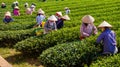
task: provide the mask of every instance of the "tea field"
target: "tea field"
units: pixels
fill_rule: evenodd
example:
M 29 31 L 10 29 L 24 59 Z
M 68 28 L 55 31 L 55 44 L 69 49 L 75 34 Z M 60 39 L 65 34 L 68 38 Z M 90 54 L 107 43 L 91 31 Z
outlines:
M 42 2 L 42 0 L 18 0 L 21 15 L 19 16 L 11 16 L 14 18 L 14 22 L 12 22 L 8 24 L 3 23 L 3 20 L 5 12 L 8 11 L 12 12 L 11 3 L 17 0 L 0 0 L 0 3 L 5 2 L 7 6 L 5 9 L 0 8 L 0 55 L 6 59 L 9 63 L 13 65 L 13 67 L 89 67 L 87 66 L 94 67 L 119 67 L 120 65 L 120 50 L 117 55 L 111 56 L 102 56 L 101 53 L 102 49 L 102 45 L 100 44 L 97 45 L 95 42 L 101 32 L 98 28 L 99 34 L 90 36 L 90 37 L 85 39 L 85 40 L 80 41 L 79 37 L 80 35 L 80 31 L 81 19 L 84 15 L 88 15 L 88 14 L 92 15 L 95 19 L 94 25 L 98 26 L 104 20 L 108 22 L 113 26 L 112 30 L 114 30 L 116 34 L 117 43 L 117 47 L 120 48 L 120 0 L 47 0 L 46 2 Z M 36 36 L 34 30 L 36 29 L 32 27 L 36 24 L 36 18 L 38 9 L 41 8 L 45 11 L 46 19 L 51 15 L 55 14 L 57 11 L 61 11 L 65 16 L 65 12 L 64 7 L 69 7 L 71 11 L 72 12 L 68 15 L 71 19 L 70 21 L 66 21 L 64 22 L 64 26 L 61 30 L 55 31 L 45 35 L 41 34 L 40 36 Z M 36 4 L 35 12 L 31 15 L 26 15 L 25 12 L 24 2 L 28 2 L 30 6 L 32 2 Z M 42 29 L 41 32 L 43 31 Z

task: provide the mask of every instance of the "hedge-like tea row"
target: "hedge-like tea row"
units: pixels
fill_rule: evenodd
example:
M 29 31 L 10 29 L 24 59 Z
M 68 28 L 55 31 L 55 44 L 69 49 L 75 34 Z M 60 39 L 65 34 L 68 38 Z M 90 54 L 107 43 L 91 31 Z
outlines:
M 13 46 L 15 43 L 21 40 L 23 40 L 29 37 L 34 35 L 33 31 L 35 30 L 33 29 L 28 29 L 30 30 L 25 30 L 11 31 L 2 31 L 0 34 L 0 46 L 3 46 L 8 45 L 8 44 Z
M 94 42 L 92 43 L 87 42 L 87 40 L 85 40 L 83 41 L 74 42 L 70 43 L 60 44 L 50 48 L 42 52 L 42 53 L 39 57 L 39 59 L 44 66 L 49 67 L 80 67 L 86 65 L 84 64 L 90 65 L 91 61 L 95 60 L 97 56 L 98 55 L 100 55 L 97 53 L 101 51 L 100 47 L 95 47 Z
M 79 34 L 80 30 L 79 32 L 79 27 L 74 27 L 76 28 L 68 28 L 70 29 L 66 28 L 62 29 L 54 32 L 52 32 L 42 37 L 32 37 L 25 40 L 17 43 L 15 46 L 16 49 L 22 52 L 27 53 L 32 53 L 39 52 L 40 53 L 44 50 L 57 44 L 57 43 L 61 43 L 73 41 L 78 39 L 79 38 Z
M 11 30 L 22 30 L 29 29 L 33 27 L 35 23 L 27 22 L 22 22 L 16 23 L 18 22 L 14 22 L 7 24 L 1 23 L 0 26 L 0 30 L 4 31 Z
M 67 67 L 71 66 L 74 67 L 72 66 L 80 67 L 85 65 L 86 64 L 89 66 L 92 62 L 98 59 L 97 57 L 100 57 L 101 59 L 101 55 L 100 55 L 102 52 L 102 45 L 98 44 L 95 43 L 97 42 L 95 42 L 99 34 L 98 35 L 89 37 L 82 41 L 70 43 L 66 44 L 68 43 L 63 44 L 59 44 L 44 51 L 42 53 L 39 57 L 39 59 L 43 65 L 45 65 L 47 67 L 51 66 L 52 67 Z M 118 42 L 117 47 L 120 48 L 120 43 Z M 118 31 L 115 33 L 119 34 L 120 32 Z M 119 42 L 119 38 L 117 38 L 117 42 L 118 40 Z M 103 65 L 99 66 L 101 67 Z M 97 65 L 96 67 L 98 67 Z
M 98 60 L 93 63 L 92 63 L 90 67 L 120 67 L 120 54 L 118 54 L 113 56 L 107 57 L 105 57 Z

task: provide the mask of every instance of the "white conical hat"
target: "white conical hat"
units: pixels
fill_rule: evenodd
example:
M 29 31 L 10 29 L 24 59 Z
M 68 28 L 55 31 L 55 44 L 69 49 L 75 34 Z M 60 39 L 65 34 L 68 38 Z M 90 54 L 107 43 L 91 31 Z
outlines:
M 17 3 L 18 3 L 18 1 L 14 2 Z
M 11 16 L 11 14 L 8 10 L 5 14 L 5 16 Z
M 57 21 L 57 18 L 53 15 L 49 17 L 48 20 Z
M 29 8 L 25 9 L 28 11 L 31 11 L 31 9 Z
M 67 15 L 63 16 L 62 18 L 66 20 L 70 20 L 69 16 Z
M 8 11 L 4 14 L 11 14 L 10 11 Z
M 33 5 L 30 6 L 33 8 L 35 8 L 35 6 Z
M 66 9 L 70 9 L 67 7 L 63 8 Z
M 111 27 L 113 26 L 108 23 L 109 22 L 104 21 L 97 27 Z
M 60 15 L 61 16 L 62 16 L 62 12 L 56 12 L 56 14 Z
M 29 5 L 27 2 L 24 4 L 28 6 Z
M 96 20 L 90 15 L 86 15 L 82 18 L 82 22 L 87 23 L 92 23 Z
M 38 11 L 38 13 L 44 14 L 45 12 L 40 8 Z
M 17 6 L 15 6 L 15 9 L 19 9 L 19 7 Z
M 9 13 L 5 14 L 5 16 L 10 16 L 11 18 L 11 14 L 7 14 Z
M 3 3 L 2 1 L 2 5 L 5 5 L 4 1 Z

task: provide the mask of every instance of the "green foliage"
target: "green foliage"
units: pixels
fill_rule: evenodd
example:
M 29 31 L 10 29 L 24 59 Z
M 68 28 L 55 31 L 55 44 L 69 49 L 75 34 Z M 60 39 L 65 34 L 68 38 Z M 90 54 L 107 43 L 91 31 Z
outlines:
M 11 31 L 2 31 L 0 34 L 0 46 L 9 46 L 7 45 L 11 46 L 10 45 L 12 46 L 17 42 L 25 39 L 31 36 L 34 36 L 34 32 L 33 34 L 34 29 L 28 29 L 30 30 L 25 30 Z
M 23 30 L 32 28 L 35 23 L 22 22 L 18 23 L 14 22 L 12 22 L 8 24 L 1 23 L 3 24 L 0 24 L 0 30 L 4 31 L 11 30 Z
M 92 63 L 90 67 L 119 67 L 120 65 L 120 54 L 116 54 L 118 55 L 111 56 L 107 57 L 109 56 L 105 57 L 103 57 Z
M 72 66 L 80 67 L 85 65 L 85 64 L 89 65 L 93 59 L 94 61 L 95 59 L 98 54 L 98 52 L 99 52 L 101 51 L 99 47 L 95 47 L 95 46 L 93 43 L 85 42 L 89 40 L 85 40 L 83 41 L 79 41 L 70 43 L 60 44 L 46 50 L 42 52 L 42 53 L 39 57 L 39 59 L 44 66 L 49 67 L 49 66 L 54 67 L 74 67 Z
M 17 43 L 15 46 L 16 49 L 22 52 L 31 53 L 39 52 L 40 53 L 44 50 L 48 48 L 58 44 L 59 43 L 69 42 L 79 39 L 79 27 L 74 27 L 76 28 L 69 28 L 71 29 L 66 28 L 53 32 L 50 33 L 44 36 L 37 37 L 33 37 L 29 38 Z

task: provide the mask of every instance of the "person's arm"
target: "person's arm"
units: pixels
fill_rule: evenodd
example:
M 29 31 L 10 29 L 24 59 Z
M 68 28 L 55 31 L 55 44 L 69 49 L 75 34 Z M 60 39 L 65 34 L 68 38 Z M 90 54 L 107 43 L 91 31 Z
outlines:
M 3 22 L 7 22 L 6 21 L 4 17 Z
M 36 18 L 36 22 L 39 23 L 38 20 L 38 15 Z
M 80 33 L 84 36 L 89 36 L 89 34 L 85 33 L 83 29 L 84 28 L 83 23 L 80 28 Z
M 99 34 L 101 35 L 97 38 L 96 43 L 100 43 L 104 37 L 104 36 L 103 32 L 102 34 Z
M 115 32 L 113 31 L 112 30 L 114 41 L 114 45 L 117 45 L 116 36 Z
M 55 23 L 55 31 L 57 31 L 57 27 L 55 22 L 54 25 Z
M 95 25 L 93 25 L 93 28 L 94 32 L 92 33 L 97 34 L 98 32 L 98 31 Z
M 44 26 L 44 29 L 47 31 L 51 31 L 50 27 L 49 29 L 48 26 L 48 21 L 47 21 Z

